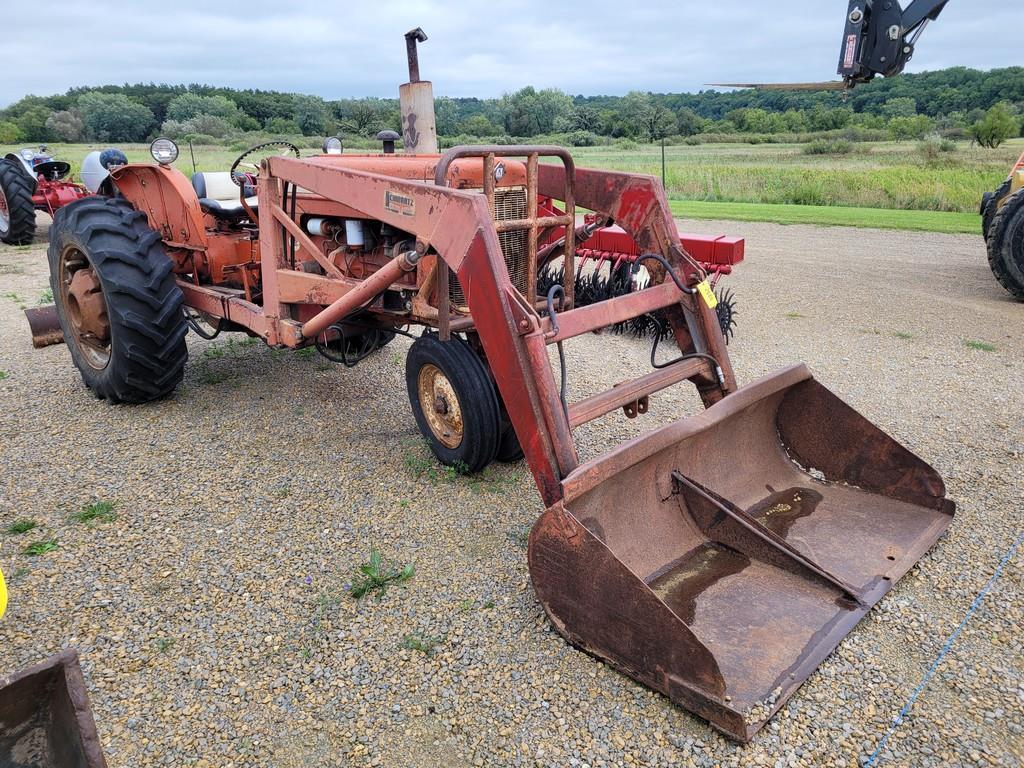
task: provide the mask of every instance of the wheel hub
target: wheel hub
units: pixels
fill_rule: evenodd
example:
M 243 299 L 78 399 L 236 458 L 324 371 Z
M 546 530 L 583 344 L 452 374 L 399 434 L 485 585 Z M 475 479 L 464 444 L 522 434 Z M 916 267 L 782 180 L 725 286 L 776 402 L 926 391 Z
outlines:
M 97 370 L 105 368 L 110 359 L 110 323 L 101 285 L 94 269 L 80 252 L 73 249 L 63 257 L 62 282 L 63 302 L 71 332 L 88 365 Z
M 461 408 L 451 383 L 440 368 L 431 364 L 423 365 L 418 375 L 418 391 L 420 403 L 424 404 L 424 415 L 433 434 L 443 445 L 450 449 L 458 448 L 463 439 L 464 429 Z

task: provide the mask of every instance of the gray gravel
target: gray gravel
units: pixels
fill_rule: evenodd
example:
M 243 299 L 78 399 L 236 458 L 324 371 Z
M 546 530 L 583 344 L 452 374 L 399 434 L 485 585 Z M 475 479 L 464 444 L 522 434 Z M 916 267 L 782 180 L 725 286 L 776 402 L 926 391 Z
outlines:
M 22 536 L 0 536 L 0 562 L 11 583 L 11 609 L 0 625 L 1 675 L 70 645 L 80 649 L 101 737 L 111 766 L 613 766 L 852 766 L 864 764 L 1022 528 L 1024 428 L 1024 304 L 1013 304 L 990 276 L 979 237 L 687 221 L 684 229 L 746 236 L 749 259 L 729 281 L 740 297 L 740 330 L 731 350 L 741 382 L 800 359 L 848 402 L 939 468 L 960 508 L 949 533 L 843 643 L 749 746 L 739 748 L 666 700 L 568 646 L 550 627 L 529 585 L 523 537 L 541 506 L 524 465 L 498 466 L 477 479 L 452 478 L 435 468 L 417 437 L 404 392 L 404 339 L 351 372 L 310 357 L 220 339 L 213 344 L 190 337 L 191 358 L 183 387 L 168 401 L 143 407 L 109 407 L 88 394 L 62 346 L 34 352 L 19 304 L 34 305 L 46 287 L 45 246 L 0 249 L 0 469 L 0 523 L 31 517 L 40 527 Z M 890 766 L 1019 765 L 1024 761 L 1024 570 L 1019 552 L 972 617 L 876 763 Z M 587 337 L 568 347 L 574 397 L 646 369 L 647 348 L 629 338 Z M 683 388 L 653 399 L 651 414 L 635 423 L 612 417 L 577 431 L 583 454 L 697 408 L 697 397 Z M 366 560 L 372 544 L 393 564 L 414 563 L 414 579 L 358 604 L 344 593 L 354 567 Z M 68 518 L 93 499 L 116 502 L 116 520 L 85 525 Z M 60 549 L 35 558 L 20 554 L 26 543 L 54 538 Z M 407 634 L 436 643 L 430 654 L 402 647 Z M 967 340 L 993 344 L 996 351 L 969 350 Z

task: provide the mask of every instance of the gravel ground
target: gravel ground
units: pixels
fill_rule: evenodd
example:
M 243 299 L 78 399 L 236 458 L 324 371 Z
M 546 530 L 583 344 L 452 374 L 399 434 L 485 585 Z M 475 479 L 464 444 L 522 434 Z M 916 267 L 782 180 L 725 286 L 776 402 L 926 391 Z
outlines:
M 0 522 L 32 518 L 39 528 L 21 536 L 0 535 L 0 564 L 10 579 L 11 609 L 0 627 L 1 675 L 69 646 L 79 648 L 105 753 L 113 768 L 152 766 L 546 766 L 677 765 L 852 766 L 865 763 L 1021 530 L 1024 441 L 1024 304 L 1014 304 L 992 279 L 978 237 L 688 221 L 684 228 L 746 236 L 749 259 L 729 281 L 740 297 L 740 330 L 731 350 L 741 382 L 800 359 L 848 402 L 939 468 L 960 508 L 948 534 L 842 644 L 749 746 L 737 747 L 679 708 L 569 646 L 551 629 L 529 585 L 524 537 L 541 506 L 525 465 L 500 466 L 475 479 L 457 478 L 436 468 L 417 436 L 405 394 L 402 338 L 353 372 L 307 356 L 222 338 L 211 344 L 192 337 L 185 382 L 173 399 L 142 407 L 107 407 L 84 389 L 64 346 L 34 351 L 20 305 L 35 305 L 46 287 L 45 246 L 0 249 L 0 470 Z M 878 754 L 876 764 L 896 766 L 1019 765 L 1024 761 L 1024 572 L 1018 552 L 970 618 L 905 719 Z M 647 347 L 629 338 L 586 337 L 568 348 L 575 397 L 646 369 Z M 577 432 L 584 454 L 698 407 L 694 394 L 681 388 L 652 400 L 652 413 L 635 423 L 611 416 Z M 416 575 L 378 599 L 352 600 L 345 588 L 374 545 L 392 565 L 414 564 Z M 69 516 L 94 500 L 114 502 L 116 518 L 84 525 Z M 35 558 L 21 553 L 27 543 L 55 539 L 60 548 Z

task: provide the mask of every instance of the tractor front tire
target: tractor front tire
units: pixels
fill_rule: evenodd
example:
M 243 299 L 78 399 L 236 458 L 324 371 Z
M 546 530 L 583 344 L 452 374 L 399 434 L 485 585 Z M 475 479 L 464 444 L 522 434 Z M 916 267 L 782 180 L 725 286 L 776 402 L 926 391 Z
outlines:
M 406 375 L 408 395 L 417 426 L 439 461 L 465 474 L 479 472 L 495 459 L 501 437 L 501 425 L 499 405 L 494 385 L 484 363 L 468 343 L 456 337 L 447 342 L 440 341 L 435 334 L 418 337 L 410 348 L 406 361 Z
M 5 158 L 0 160 L 0 241 L 12 245 L 27 245 L 33 241 L 35 234 L 35 209 L 32 198 L 37 183 L 15 161 Z
M 991 224 L 988 245 L 988 258 L 990 267 L 998 282 L 1018 301 L 1024 301 L 1024 189 L 1020 189 L 1008 198 L 994 215 Z
M 160 235 L 149 228 L 146 215 L 136 210 L 125 200 L 99 196 L 86 198 L 57 210 L 52 227 L 48 252 L 52 291 L 65 341 L 86 385 L 98 396 L 112 403 L 143 403 L 169 395 L 181 380 L 187 358 L 186 336 L 187 324 L 183 310 L 184 296 L 175 281 L 172 262 L 164 251 Z
M 983 236 L 987 244 L 990 238 L 991 225 L 999 206 L 999 202 L 1010 192 L 1011 181 L 1007 179 L 993 192 L 985 194 L 982 199 L 981 210 L 983 232 Z

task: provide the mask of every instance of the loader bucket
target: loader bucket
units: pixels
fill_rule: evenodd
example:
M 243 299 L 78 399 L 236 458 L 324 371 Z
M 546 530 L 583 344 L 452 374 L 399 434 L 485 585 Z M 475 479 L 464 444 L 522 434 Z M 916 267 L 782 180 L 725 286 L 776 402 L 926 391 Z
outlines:
M 31 330 L 33 347 L 39 348 L 64 342 L 64 337 L 55 305 L 47 305 L 34 308 L 26 309 L 25 313 Z
M 38 665 L 0 679 L 0 768 L 106 768 L 77 655 L 73 650 L 67 650 Z
M 937 473 L 818 383 L 804 366 L 777 372 L 735 392 L 702 413 L 649 432 L 576 469 L 563 482 L 565 497 L 542 514 L 530 536 L 529 563 L 533 584 L 553 624 L 567 639 L 701 716 L 735 740 L 748 741 L 852 629 L 932 545 L 950 523 L 955 507 Z

